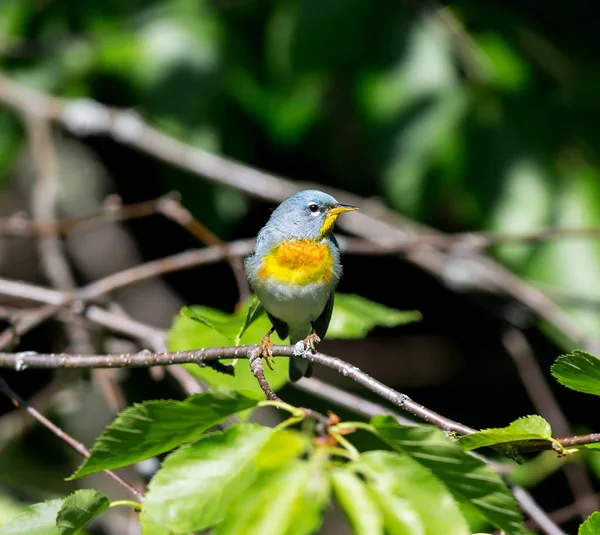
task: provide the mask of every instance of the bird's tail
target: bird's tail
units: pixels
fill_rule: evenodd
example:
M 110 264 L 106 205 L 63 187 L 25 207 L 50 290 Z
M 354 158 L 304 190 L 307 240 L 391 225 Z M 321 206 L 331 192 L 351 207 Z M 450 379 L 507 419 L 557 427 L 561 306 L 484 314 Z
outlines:
M 312 363 L 307 360 L 306 358 L 294 356 L 290 358 L 289 367 L 289 373 L 290 381 L 295 382 L 304 377 L 312 377 L 313 369 Z M 310 333 L 310 328 L 306 331 L 294 330 L 290 330 L 290 343 L 293 345 L 302 340 Z

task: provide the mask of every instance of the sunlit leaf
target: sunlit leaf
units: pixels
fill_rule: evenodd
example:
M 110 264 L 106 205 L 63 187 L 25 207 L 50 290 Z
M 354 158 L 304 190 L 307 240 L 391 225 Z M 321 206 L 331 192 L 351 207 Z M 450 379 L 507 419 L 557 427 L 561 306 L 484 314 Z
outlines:
M 224 521 L 215 528 L 215 535 L 307 535 L 316 533 L 322 521 L 323 514 L 329 500 L 329 490 L 328 475 L 321 464 L 314 460 L 308 461 L 297 460 L 281 466 L 278 470 L 262 473 L 253 483 L 251 489 L 243 499 L 237 501 L 231 505 Z
M 558 382 L 567 387 L 580 392 L 597 395 L 600 395 L 600 359 L 590 354 L 580 350 L 576 350 L 569 354 L 560 356 L 552 366 L 551 372 Z
M 149 485 L 141 517 L 145 532 L 155 535 L 203 530 L 224 520 L 228 515 L 228 509 L 232 504 L 249 500 L 253 494 L 247 490 L 259 472 L 288 464 L 301 452 L 297 441 L 291 439 L 280 441 L 273 429 L 250 424 L 233 425 L 225 431 L 206 435 L 189 445 L 184 446 L 167 457 Z M 275 459 L 271 458 L 271 445 L 279 448 Z
M 533 415 L 518 419 L 505 428 L 496 428 L 484 429 L 477 433 L 460 437 L 458 443 L 466 450 L 470 450 L 487 446 L 504 443 L 538 439 L 543 440 L 550 440 L 552 431 L 549 423 L 540 416 Z
M 377 496 L 377 503 L 381 503 L 389 498 L 407 502 L 416 514 L 423 533 L 427 535 L 436 535 L 442 533 L 449 535 L 469 535 L 468 526 L 459 508 L 450 491 L 433 473 L 418 462 L 407 456 L 401 456 L 396 453 L 380 451 L 372 451 L 361 455 L 360 459 L 352 467 L 365 477 L 368 485 Z M 388 518 L 389 514 L 384 511 L 384 515 Z
M 375 501 L 362 480 L 353 471 L 342 468 L 336 468 L 331 474 L 333 487 L 337 502 L 346 515 L 356 535 L 383 535 L 384 531 L 382 514 Z
M 357 295 L 336 293 L 333 312 L 326 339 L 362 339 L 375 327 L 394 327 L 421 320 L 421 314 L 416 311 L 402 311 L 390 308 Z
M 600 512 L 593 512 L 580 527 L 578 531 L 578 535 L 598 535 L 600 532 Z
M 235 413 L 255 406 L 260 399 L 247 396 L 235 391 L 225 388 L 191 396 L 183 401 L 164 400 L 148 401 L 125 409 L 102 433 L 91 451 L 91 455 L 70 478 L 76 478 L 94 472 L 128 465 L 168 451 L 186 442 L 192 441 L 208 429 L 226 419 Z
M 513 535 L 522 535 L 524 531 L 522 518 L 514 498 L 497 473 L 483 462 L 462 450 L 460 446 L 448 439 L 440 429 L 427 425 L 415 427 L 401 426 L 390 416 L 377 416 L 372 419 L 372 423 L 384 441 L 396 450 L 406 454 L 429 470 L 443 482 L 457 499 L 470 501 L 489 522 Z
M 45 502 L 34 504 L 28 507 L 8 523 L 0 527 L 0 535 L 60 535 L 59 531 L 56 525 L 56 516 L 64 501 L 63 499 L 56 499 Z
M 76 491 L 65 499 L 56 517 L 56 525 L 61 535 L 75 535 L 93 519 L 109 507 L 110 503 L 107 497 L 95 490 L 91 489 L 82 489 Z

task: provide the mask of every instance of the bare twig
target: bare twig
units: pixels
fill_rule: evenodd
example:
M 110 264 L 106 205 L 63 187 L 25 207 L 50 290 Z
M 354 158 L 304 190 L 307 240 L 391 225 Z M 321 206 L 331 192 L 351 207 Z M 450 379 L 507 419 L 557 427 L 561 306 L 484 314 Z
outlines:
M 503 340 L 504 346 L 515 363 L 524 386 L 537 412 L 547 419 L 556 434 L 566 436 L 571 434 L 571 427 L 552 392 L 536 359 L 533 350 L 522 332 L 514 328 L 510 328 L 504 333 Z M 591 479 L 583 464 L 579 463 L 564 463 L 563 469 L 582 519 L 584 519 L 597 509 L 598 503 Z
M 385 413 L 390 414 L 402 425 L 414 426 L 419 424 L 418 423 L 390 410 L 389 408 L 365 399 L 315 378 L 303 378 L 292 385 L 296 389 L 306 392 L 316 397 L 332 403 L 352 412 L 359 414 L 365 417 L 371 417 Z
M 256 351 L 248 356 L 250 369 L 267 398 L 274 401 L 282 401 L 272 389 L 266 380 L 262 358 L 258 352 L 258 347 Z
M 79 369 L 102 368 L 141 368 L 153 366 L 166 366 L 174 364 L 195 363 L 201 366 L 220 359 L 243 358 L 251 358 L 259 348 L 254 345 L 221 347 L 162 353 L 151 353 L 147 351 L 132 354 L 104 355 L 39 354 L 30 352 L 12 353 L 0 353 L 0 368 L 7 368 L 22 371 L 26 369 Z M 371 377 L 356 367 L 338 358 L 317 352 L 307 355 L 308 361 L 327 367 L 356 382 L 389 402 L 421 419 L 442 429 L 447 432 L 452 432 L 462 435 L 474 433 L 476 430 L 440 415 Z M 580 437 L 568 437 L 555 439 L 565 447 L 600 442 L 600 432 Z M 293 357 L 294 346 L 273 345 L 273 356 Z M 544 441 L 530 441 L 531 446 L 528 451 L 532 449 L 552 449 L 552 444 Z
M 184 207 L 179 200 L 171 197 L 163 199 L 158 205 L 160 213 L 182 226 L 203 243 L 207 245 L 217 246 L 222 248 L 223 255 L 229 264 L 234 275 L 238 289 L 239 295 L 239 303 L 245 302 L 250 295 L 250 288 L 246 277 L 242 260 L 234 255 L 230 254 L 223 241 L 194 217 L 189 210 Z
M 35 237 L 59 235 L 65 235 L 94 227 L 98 225 L 136 219 L 145 217 L 158 213 L 157 206 L 168 195 L 147 201 L 127 205 L 123 205 L 120 198 L 115 195 L 111 195 L 105 199 L 103 211 L 80 217 L 66 219 L 46 220 L 32 220 L 22 213 L 18 213 L 10 217 L 0 218 L 0 235 L 19 237 Z
M 53 423 L 31 406 L 22 398 L 11 389 L 2 377 L 0 377 L 0 391 L 6 394 L 16 407 L 22 407 L 39 422 L 83 457 L 88 458 L 91 454 L 84 445 L 76 440 Z M 112 471 L 106 469 L 105 473 L 118 484 L 127 490 L 139 501 L 143 501 L 143 494 Z
M 550 518 L 547 513 L 543 510 L 526 490 L 518 486 L 514 486 L 511 490 L 523 511 L 531 517 L 543 532 L 547 535 L 567 535 L 564 531 L 557 526 Z

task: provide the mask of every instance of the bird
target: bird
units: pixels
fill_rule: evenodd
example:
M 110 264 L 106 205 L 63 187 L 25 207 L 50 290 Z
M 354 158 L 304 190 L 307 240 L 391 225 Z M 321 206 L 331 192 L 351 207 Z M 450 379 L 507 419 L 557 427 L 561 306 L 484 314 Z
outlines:
M 312 365 L 306 358 L 308 351 L 316 351 L 316 347 L 325 336 L 331 319 L 334 301 L 334 291 L 342 275 L 339 245 L 332 232 L 338 215 L 359 209 L 357 207 L 338 203 L 333 196 L 318 190 L 302 190 L 288 197 L 274 210 L 266 224 L 258 233 L 253 254 L 246 257 L 244 263 L 246 274 L 251 287 L 270 320 L 272 327 L 263 338 L 258 352 L 271 367 L 272 349 L 271 335 L 276 331 L 281 340 L 289 338 L 294 347 L 294 357 L 290 358 L 289 377 L 292 382 L 312 375 Z

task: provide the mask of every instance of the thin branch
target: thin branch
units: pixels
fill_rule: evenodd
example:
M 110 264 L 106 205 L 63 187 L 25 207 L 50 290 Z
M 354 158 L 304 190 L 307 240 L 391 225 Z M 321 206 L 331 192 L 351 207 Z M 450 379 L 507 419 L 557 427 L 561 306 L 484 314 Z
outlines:
M 22 407 L 39 422 L 83 457 L 88 458 L 91 454 L 84 445 L 76 440 L 57 426 L 34 408 L 29 405 L 26 401 L 13 391 L 2 377 L 0 377 L 0 391 L 6 394 L 16 407 Z M 118 484 L 127 490 L 139 501 L 143 501 L 143 494 L 110 470 L 106 470 L 105 473 Z
M 274 401 L 282 401 L 271 388 L 266 379 L 264 369 L 263 360 L 258 351 L 258 346 L 255 352 L 249 355 L 248 357 L 250 369 L 264 393 L 267 399 Z
M 511 490 L 522 510 L 531 517 L 543 532 L 547 535 L 567 535 L 564 531 L 557 526 L 550 518 L 547 513 L 543 510 L 526 490 L 518 486 L 514 486 Z
M 350 411 L 368 418 L 385 413 L 392 415 L 400 424 L 410 426 L 415 426 L 419 423 L 405 417 L 398 413 L 390 411 L 389 407 L 384 406 L 362 398 L 359 396 L 329 384 L 316 378 L 303 378 L 299 381 L 291 385 L 296 389 L 305 392 Z
M 194 217 L 188 209 L 183 206 L 179 200 L 171 197 L 163 199 L 158 205 L 159 212 L 166 217 L 174 221 L 183 227 L 199 240 L 206 245 L 216 246 L 222 248 L 223 256 L 227 261 L 231 268 L 238 288 L 239 298 L 239 303 L 245 302 L 250 295 L 250 287 L 246 277 L 242 260 L 238 257 L 229 253 L 223 241 Z
M 207 348 L 193 350 L 158 353 L 143 351 L 138 353 L 114 355 L 96 355 L 40 354 L 32 352 L 10 353 L 0 353 L 0 367 L 21 371 L 28 369 L 79 369 L 102 368 L 143 368 L 153 366 L 166 366 L 175 364 L 194 363 L 203 366 L 220 359 L 243 358 L 251 358 L 259 348 L 255 345 Z M 476 430 L 445 417 L 425 407 L 368 375 L 356 367 L 338 358 L 316 352 L 307 355 L 307 359 L 311 362 L 334 370 L 361 385 L 377 395 L 426 422 L 434 425 L 445 431 L 462 435 L 475 433 Z M 569 437 L 555 439 L 562 445 L 567 447 L 589 443 L 596 443 L 600 441 L 600 432 L 580 437 Z M 273 356 L 293 357 L 294 346 L 273 345 Z M 530 441 L 531 445 L 535 445 L 535 449 L 552 449 L 552 443 L 541 441 Z
M 138 219 L 158 213 L 157 207 L 161 200 L 172 194 L 168 194 L 159 198 L 127 205 L 123 205 L 120 198 L 116 195 L 111 195 L 105 199 L 102 211 L 84 216 L 74 218 L 50 220 L 31 220 L 25 214 L 21 212 L 9 217 L 0 217 L 0 236 L 27 237 L 34 237 L 60 235 L 65 235 L 89 229 L 102 224 Z
M 508 328 L 503 337 L 503 344 L 516 365 L 520 378 L 537 412 L 549 421 L 555 434 L 566 436 L 570 435 L 572 431 L 568 421 L 550 388 L 535 356 L 532 348 L 524 334 L 516 328 Z M 584 519 L 597 509 L 598 504 L 591 479 L 583 463 L 564 463 L 563 469 L 574 498 L 574 502 L 579 509 L 581 518 Z

